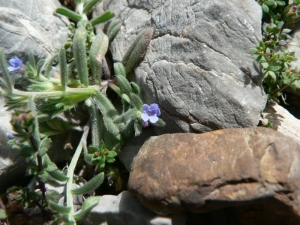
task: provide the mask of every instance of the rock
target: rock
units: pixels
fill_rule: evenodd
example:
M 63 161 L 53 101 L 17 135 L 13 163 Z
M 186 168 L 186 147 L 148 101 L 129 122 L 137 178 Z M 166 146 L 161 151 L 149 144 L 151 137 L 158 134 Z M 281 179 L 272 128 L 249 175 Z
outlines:
M 90 211 L 86 217 L 83 222 L 84 225 L 97 225 L 103 222 L 107 222 L 108 224 L 125 225 L 181 225 L 185 224 L 186 219 L 184 213 L 178 214 L 171 216 L 164 216 L 166 217 L 159 216 L 152 212 L 148 210 L 137 200 L 128 192 L 124 191 L 117 196 L 109 195 L 105 195 L 101 197 L 99 203 Z
M 61 6 L 58 0 L 49 1 L 45 0 L 36 1 L 26 0 L 21 1 L 17 0 L 0 0 L 0 46 L 5 49 L 7 59 L 17 56 L 26 63 L 29 52 L 32 50 L 37 58 L 44 58 L 57 52 L 67 40 L 68 34 L 68 27 L 69 21 L 65 17 L 61 17 L 54 14 L 55 9 Z
M 185 133 L 167 134 L 150 138 L 142 147 L 134 161 L 128 184 L 128 190 L 142 202 L 146 207 L 159 214 L 164 215 L 177 212 L 186 211 L 197 213 L 210 211 L 233 206 L 238 213 L 239 220 L 249 220 L 246 224 L 276 224 L 283 220 L 285 224 L 300 224 L 300 176 L 300 145 L 287 136 L 268 128 L 259 127 L 257 128 L 236 128 L 226 129 L 200 134 Z M 256 223 L 258 220 L 271 222 Z
M 143 29 L 150 26 L 154 28 L 154 35 L 143 62 L 135 70 L 135 76 L 129 76 L 139 84 L 144 94 L 146 104 L 157 103 L 161 106 L 162 117 L 169 125 L 162 128 L 157 128 L 157 133 L 192 132 L 204 132 L 231 127 L 249 127 L 257 125 L 261 113 L 265 106 L 266 98 L 262 88 L 260 72 L 254 65 L 254 56 L 249 53 L 249 49 L 256 46 L 261 38 L 261 8 L 254 0 L 247 0 L 242 2 L 229 0 L 220 1 L 216 0 L 208 1 L 185 1 L 177 0 L 160 2 L 147 0 L 143 1 L 129 0 L 111 0 L 103 3 L 103 10 L 111 10 L 124 22 L 120 31 L 110 46 L 114 61 L 121 61 L 127 49 L 138 33 Z
M 296 142 L 300 144 L 300 121 L 292 115 L 284 108 L 273 101 L 269 101 L 263 113 L 262 114 L 262 124 L 267 125 L 269 122 L 269 126 L 271 126 L 274 130 L 278 131 L 283 134 L 290 137 Z
M 124 145 L 122 146 L 121 150 L 118 154 L 118 157 L 128 171 L 130 171 L 132 167 L 132 164 L 134 159 L 141 147 L 147 139 L 151 137 L 151 136 L 155 136 L 155 133 L 153 128 L 149 127 L 146 129 L 144 129 L 140 136 L 136 137 L 135 136 L 126 141 Z

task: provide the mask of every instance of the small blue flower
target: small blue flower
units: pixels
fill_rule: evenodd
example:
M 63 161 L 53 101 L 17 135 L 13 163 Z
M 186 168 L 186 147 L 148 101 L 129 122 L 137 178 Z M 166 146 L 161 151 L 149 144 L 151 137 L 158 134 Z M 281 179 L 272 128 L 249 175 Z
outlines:
M 145 126 L 145 127 L 149 125 L 148 121 L 149 121 L 154 124 L 155 123 L 158 121 L 158 116 L 162 115 L 161 114 L 161 112 L 158 106 L 158 104 L 151 104 L 150 106 L 146 104 L 144 104 L 142 108 L 142 112 L 141 117 L 143 121 L 143 126 Z
M 15 55 L 15 57 L 9 60 L 9 64 L 12 65 L 7 67 L 9 68 L 7 68 L 9 72 L 15 71 L 18 70 L 22 71 L 21 70 L 23 69 L 22 65 L 22 61 L 17 57 Z
M 7 138 L 9 139 L 13 139 L 14 137 L 14 135 L 12 134 L 7 134 Z

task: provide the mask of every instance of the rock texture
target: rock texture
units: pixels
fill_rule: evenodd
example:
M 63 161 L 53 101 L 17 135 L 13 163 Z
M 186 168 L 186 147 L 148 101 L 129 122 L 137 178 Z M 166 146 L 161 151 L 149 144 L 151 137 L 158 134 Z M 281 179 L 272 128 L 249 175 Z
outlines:
M 265 106 L 266 99 L 260 84 L 260 74 L 253 64 L 255 57 L 248 52 L 250 48 L 256 46 L 261 38 L 261 10 L 259 5 L 253 0 L 240 1 L 236 0 L 189 1 L 174 0 L 161 1 L 113 0 L 103 2 L 103 9 L 115 12 L 117 17 L 123 20 L 123 27 L 111 45 L 111 49 L 115 61 L 121 61 L 123 56 L 129 45 L 142 29 L 150 26 L 154 28 L 154 35 L 143 62 L 135 70 L 135 79 L 144 92 L 146 103 L 158 103 L 161 107 L 163 119 L 167 122 L 168 126 L 157 129 L 157 133 L 170 132 L 202 132 L 231 127 L 246 127 L 253 126 L 258 123 L 261 112 Z
M 11 1 L 4 0 L 0 0 L 0 46 L 5 49 L 6 57 L 9 58 L 15 56 L 17 56 L 25 62 L 30 51 L 33 51 L 38 58 L 43 58 L 58 52 L 61 46 L 66 42 L 68 34 L 68 25 L 69 23 L 67 19 L 53 14 L 55 9 L 60 6 L 59 0 L 54 0 L 50 1 L 46 0 L 35 1 L 29 0 L 9 0 Z
M 84 225 L 98 225 L 104 222 L 114 225 L 181 225 L 185 224 L 186 220 L 185 214 L 183 213 L 171 216 L 162 217 L 155 214 L 147 209 L 128 192 L 124 191 L 117 196 L 107 195 L 102 196 L 98 204 L 90 211 L 86 217 L 83 222 Z
M 160 214 L 166 214 L 183 211 L 204 212 L 229 207 L 234 207 L 240 221 L 248 221 L 241 224 L 280 224 L 280 220 L 284 224 L 300 224 L 300 218 L 300 145 L 282 134 L 271 129 L 261 128 L 238 128 L 226 129 L 200 134 L 184 133 L 168 134 L 150 138 L 143 146 L 135 159 L 128 183 L 128 190 L 135 196 L 148 208 Z M 254 223 L 260 220 L 262 223 Z
M 263 113 L 262 114 L 262 123 L 265 125 L 269 124 L 274 130 L 278 131 L 283 134 L 290 137 L 296 142 L 300 144 L 300 121 L 292 115 L 284 108 L 276 103 L 272 101 L 269 101 Z

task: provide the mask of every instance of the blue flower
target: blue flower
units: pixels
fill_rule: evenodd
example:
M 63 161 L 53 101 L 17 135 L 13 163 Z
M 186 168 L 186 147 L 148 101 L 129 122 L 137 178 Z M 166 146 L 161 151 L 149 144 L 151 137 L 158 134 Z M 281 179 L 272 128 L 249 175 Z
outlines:
M 151 104 L 150 106 L 146 104 L 144 104 L 142 108 L 142 112 L 141 117 L 143 121 L 143 126 L 145 126 L 145 127 L 149 125 L 148 121 L 149 121 L 154 124 L 155 123 L 158 121 L 158 116 L 162 115 L 161 114 L 160 110 L 158 106 L 158 104 Z
M 24 69 L 22 67 L 22 62 L 19 58 L 15 56 L 15 57 L 9 60 L 9 64 L 12 65 L 7 67 L 9 68 L 7 68 L 9 72 L 16 71 L 16 70 L 20 70 Z

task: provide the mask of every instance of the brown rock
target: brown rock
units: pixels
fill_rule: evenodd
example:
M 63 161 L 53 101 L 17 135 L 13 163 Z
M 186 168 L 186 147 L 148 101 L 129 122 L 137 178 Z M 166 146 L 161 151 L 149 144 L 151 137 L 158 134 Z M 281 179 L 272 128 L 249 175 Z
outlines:
M 148 208 L 160 214 L 167 214 L 181 211 L 204 212 L 229 207 L 237 207 L 236 211 L 240 219 L 245 224 L 256 224 L 251 217 L 258 207 L 260 212 L 265 212 L 270 221 L 282 221 L 289 224 L 300 224 L 300 177 L 300 145 L 284 135 L 269 128 L 237 128 L 233 129 L 225 129 L 202 134 L 183 133 L 167 134 L 150 138 L 142 147 L 135 159 L 129 180 L 128 189 L 134 195 Z M 275 224 L 266 222 L 257 224 Z

